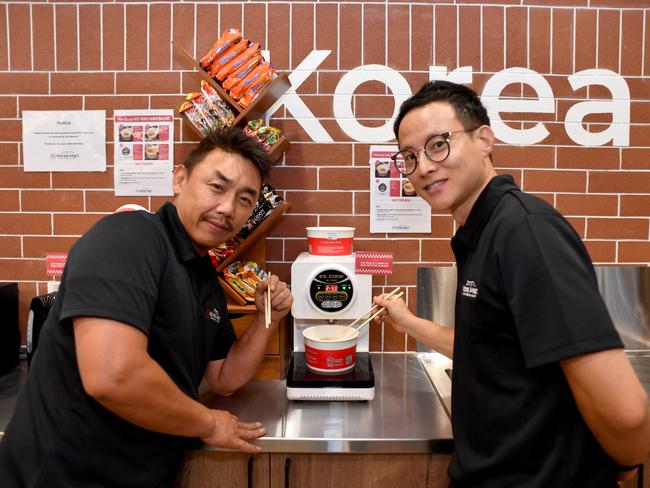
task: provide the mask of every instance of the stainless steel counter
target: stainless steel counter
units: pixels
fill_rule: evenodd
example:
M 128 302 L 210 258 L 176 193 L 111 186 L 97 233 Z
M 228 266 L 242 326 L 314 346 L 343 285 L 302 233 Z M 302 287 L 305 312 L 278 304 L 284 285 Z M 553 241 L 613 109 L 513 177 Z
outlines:
M 200 399 L 209 406 L 230 411 L 243 420 L 262 422 L 267 430 L 267 436 L 255 441 L 265 452 L 316 452 L 405 453 L 450 452 L 452 448 L 452 437 L 449 419 L 415 353 L 370 353 L 375 376 L 375 399 L 368 402 L 333 402 L 291 401 L 287 399 L 285 380 L 253 380 L 231 397 L 223 398 L 207 392 Z M 0 378 L 0 438 L 11 416 L 19 388 L 27 372 L 22 368 Z
M 223 398 L 207 393 L 201 400 L 212 407 L 230 411 L 244 421 L 259 421 L 263 423 L 268 435 L 254 442 L 267 452 L 306 452 L 405 453 L 452 452 L 452 438 L 450 421 L 415 353 L 370 353 L 375 376 L 375 399 L 368 402 L 323 402 L 287 400 L 284 380 L 252 381 L 230 398 Z

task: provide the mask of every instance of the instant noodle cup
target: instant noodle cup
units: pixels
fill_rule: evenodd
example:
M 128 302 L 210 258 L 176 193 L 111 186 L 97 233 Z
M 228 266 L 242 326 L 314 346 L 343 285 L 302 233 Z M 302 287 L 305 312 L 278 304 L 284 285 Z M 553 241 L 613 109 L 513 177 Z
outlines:
M 337 374 L 351 370 L 356 364 L 356 349 L 359 332 L 355 329 L 339 325 L 317 325 L 303 330 L 306 364 L 309 369 L 321 373 Z
M 353 250 L 353 245 L 354 227 L 307 227 L 308 247 L 309 253 L 314 255 L 335 256 L 343 256 L 352 254 Z

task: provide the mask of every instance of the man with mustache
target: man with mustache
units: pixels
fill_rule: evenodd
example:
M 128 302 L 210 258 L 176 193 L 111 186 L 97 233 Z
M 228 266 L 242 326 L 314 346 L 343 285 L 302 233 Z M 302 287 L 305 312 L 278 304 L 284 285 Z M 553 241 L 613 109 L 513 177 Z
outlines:
M 173 180 L 174 198 L 154 214 L 143 211 L 116 213 L 101 220 L 72 246 L 56 301 L 43 328 L 36 354 L 0 448 L 0 484 L 4 487 L 68 487 L 72 486 L 149 487 L 172 486 L 185 449 L 203 443 L 254 454 L 260 449 L 248 441 L 266 434 L 262 425 L 256 422 L 245 422 L 226 411 L 210 409 L 198 402 L 198 387 L 203 378 L 216 393 L 229 395 L 253 377 L 281 318 L 289 312 L 293 298 L 287 286 L 275 277 L 257 286 L 255 304 L 259 312 L 245 333 L 236 338 L 226 307 L 226 300 L 207 252 L 237 234 L 253 210 L 272 163 L 262 145 L 235 127 L 210 134 L 189 156 L 175 171 Z M 272 326 L 264 327 L 264 293 L 271 286 Z
M 496 175 L 491 156 L 495 141 L 487 113 L 478 96 L 469 88 L 446 81 L 430 82 L 402 105 L 393 128 L 401 150 L 393 158 L 394 164 L 435 211 L 449 211 L 459 227 L 451 243 L 456 258 L 458 282 L 453 329 L 413 316 L 403 300 L 390 301 L 380 296 L 373 300 L 388 311 L 378 318 L 453 359 L 451 416 L 455 448 L 448 472 L 455 487 L 616 487 L 616 479 L 647 459 L 650 448 L 650 425 L 647 396 L 631 366 L 599 292 L 593 267 L 584 245 L 569 223 L 547 202 L 519 190 L 510 175 Z

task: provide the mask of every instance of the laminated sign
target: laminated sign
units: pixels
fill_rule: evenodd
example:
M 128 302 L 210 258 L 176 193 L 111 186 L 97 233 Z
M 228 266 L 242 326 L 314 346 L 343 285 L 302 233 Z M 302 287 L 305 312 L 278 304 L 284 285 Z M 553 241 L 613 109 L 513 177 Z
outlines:
M 355 254 L 355 273 L 360 274 L 383 275 L 392 274 L 393 254 L 385 252 L 377 252 L 357 251 Z

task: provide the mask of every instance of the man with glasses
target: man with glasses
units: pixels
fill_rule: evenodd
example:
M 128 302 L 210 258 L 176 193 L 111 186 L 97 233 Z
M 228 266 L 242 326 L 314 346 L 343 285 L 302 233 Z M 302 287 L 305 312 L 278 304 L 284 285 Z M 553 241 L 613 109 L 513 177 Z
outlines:
M 394 126 L 400 149 L 392 158 L 397 170 L 411 182 L 417 193 L 436 211 L 449 211 L 459 227 L 451 242 L 457 263 L 456 323 L 453 329 L 413 316 L 403 300 L 389 301 L 380 296 L 373 301 L 387 309 L 379 318 L 454 360 L 452 386 L 452 421 L 455 449 L 448 472 L 455 487 L 615 487 L 616 479 L 647 459 L 650 448 L 650 425 L 647 396 L 626 357 L 623 346 L 599 294 L 593 267 L 583 243 L 567 221 L 549 204 L 520 190 L 510 175 L 496 175 L 491 156 L 495 141 L 486 110 L 477 95 L 469 88 L 442 80 L 429 83 L 402 105 Z

